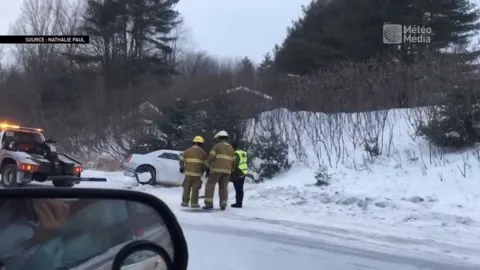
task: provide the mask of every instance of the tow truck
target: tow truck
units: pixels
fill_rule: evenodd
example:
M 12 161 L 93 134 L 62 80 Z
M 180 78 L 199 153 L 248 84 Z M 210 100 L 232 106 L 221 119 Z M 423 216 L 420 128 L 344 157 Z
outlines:
M 38 128 L 25 127 L 8 123 L 0 123 L 0 168 L 1 184 L 6 188 L 24 186 L 34 181 L 41 182 L 51 181 L 55 187 L 73 187 L 74 185 L 84 181 L 96 181 L 107 182 L 106 178 L 84 178 L 80 176 L 83 170 L 82 163 L 67 154 L 58 154 L 53 140 L 45 139 L 42 129 Z

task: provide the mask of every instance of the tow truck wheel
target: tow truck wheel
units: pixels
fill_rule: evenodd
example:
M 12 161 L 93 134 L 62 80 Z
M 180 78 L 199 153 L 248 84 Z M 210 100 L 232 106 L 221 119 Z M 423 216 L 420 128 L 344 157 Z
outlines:
M 10 187 L 14 187 L 19 186 L 18 182 L 17 181 L 17 168 L 16 164 L 8 164 L 4 166 L 1 171 L 2 178 L 2 182 L 3 186 L 7 188 Z

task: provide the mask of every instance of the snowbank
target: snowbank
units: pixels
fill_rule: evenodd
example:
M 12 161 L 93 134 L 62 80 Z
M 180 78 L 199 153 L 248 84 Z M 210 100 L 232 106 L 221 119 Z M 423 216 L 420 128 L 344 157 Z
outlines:
M 414 136 L 416 123 L 425 119 L 426 108 L 417 108 L 349 114 L 328 115 L 319 113 L 299 112 L 290 112 L 286 110 L 278 110 L 265 113 L 250 122 L 249 136 L 254 137 L 267 134 L 270 128 L 274 128 L 290 146 L 290 158 L 296 161 L 297 168 L 277 177 L 249 193 L 247 201 L 260 202 L 262 206 L 274 209 L 290 209 L 314 216 L 316 212 L 340 212 L 350 217 L 381 220 L 390 224 L 407 223 L 416 226 L 423 226 L 427 225 L 447 227 L 461 226 L 472 227 L 477 226 L 480 221 L 480 180 L 477 176 L 480 171 L 480 157 L 478 148 L 454 152 L 443 151 L 429 144 L 425 139 Z M 313 186 L 315 170 L 323 166 L 332 177 L 331 186 L 324 188 Z M 372 156 L 365 150 L 365 146 L 373 141 L 378 144 L 380 155 Z
M 257 188 L 249 193 L 247 200 L 257 202 L 264 207 L 274 209 L 280 209 L 307 214 L 312 217 L 319 213 L 321 217 L 327 212 L 340 212 L 348 217 L 364 218 L 379 220 L 392 224 L 407 223 L 418 227 L 427 225 L 447 227 L 468 226 L 478 226 L 480 219 L 479 181 L 447 182 L 437 183 L 437 179 L 422 178 L 422 173 L 408 172 L 377 174 L 357 173 L 346 170 L 339 170 L 332 176 L 332 183 L 330 187 L 322 188 L 311 185 L 315 181 L 312 170 L 306 169 L 295 169 Z

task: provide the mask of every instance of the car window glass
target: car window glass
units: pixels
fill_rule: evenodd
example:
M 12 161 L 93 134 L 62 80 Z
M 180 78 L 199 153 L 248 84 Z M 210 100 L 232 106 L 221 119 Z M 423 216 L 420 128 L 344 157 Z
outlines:
M 179 161 L 179 156 L 177 154 L 173 153 L 163 153 L 157 157 L 161 158 L 166 159 Z
M 42 139 L 40 135 L 40 134 L 32 132 L 14 131 L 6 131 L 5 134 L 6 139 L 11 140 L 13 140 L 19 143 L 42 143 Z
M 112 259 L 115 254 L 114 250 L 135 239 L 147 239 L 155 242 L 166 249 L 173 260 L 173 246 L 164 222 L 155 209 L 141 203 L 118 200 L 80 200 L 71 204 L 72 214 L 62 228 L 46 242 L 23 250 L 18 249 L 20 243 L 32 237 L 32 233 L 40 225 L 35 222 L 35 215 L 31 214 L 31 204 L 15 204 L 15 209 L 9 204 L 1 203 L 0 207 L 6 207 L 13 210 L 25 212 L 23 216 L 34 221 L 16 224 L 5 220 L 10 220 L 17 216 L 13 212 L 11 217 L 7 216 L 0 218 L 0 237 L 3 232 L 16 234 L 15 241 L 0 241 L 0 249 L 9 250 L 8 254 L 0 254 L 0 260 L 12 269 L 27 270 L 50 270 L 71 269 L 77 267 L 81 269 L 97 269 L 98 264 L 103 264 Z M 6 227 L 13 227 L 17 230 L 14 232 L 6 231 Z M 0 240 L 10 239 L 7 235 Z M 20 237 L 23 230 L 25 237 Z M 85 267 L 91 263 L 91 267 Z

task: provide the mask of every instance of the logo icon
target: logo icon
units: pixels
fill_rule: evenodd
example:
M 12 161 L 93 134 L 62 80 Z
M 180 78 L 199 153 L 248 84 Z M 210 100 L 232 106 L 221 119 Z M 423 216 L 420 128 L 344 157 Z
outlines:
M 384 24 L 383 27 L 383 43 L 386 44 L 401 44 L 402 42 L 402 35 L 403 29 L 402 25 L 398 24 Z

